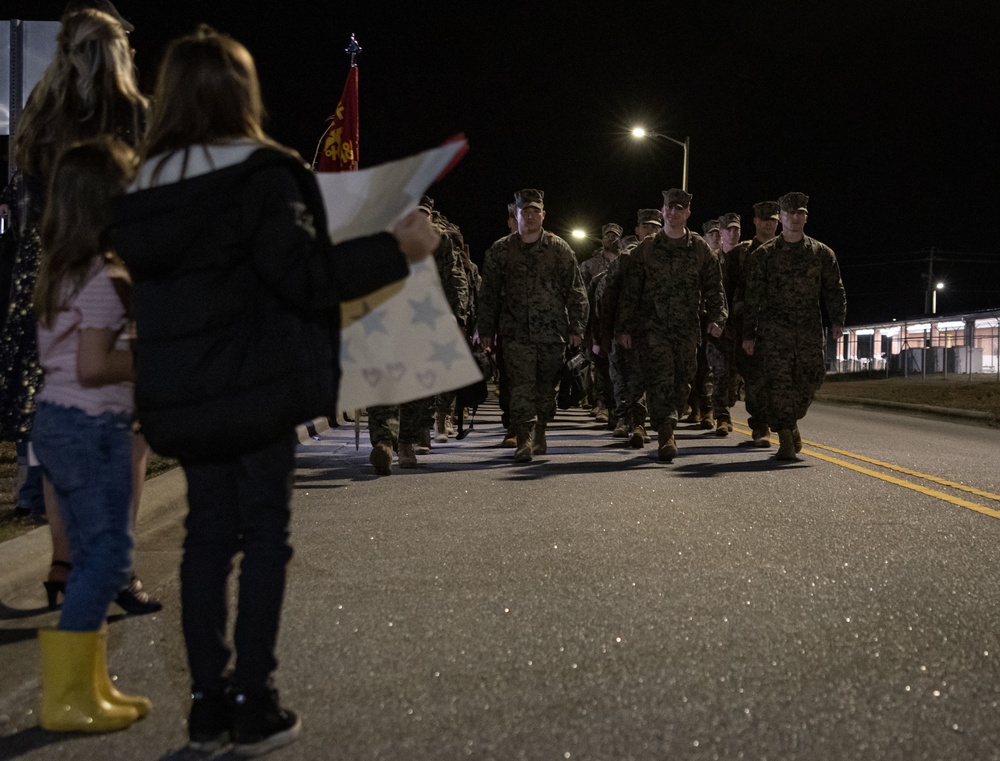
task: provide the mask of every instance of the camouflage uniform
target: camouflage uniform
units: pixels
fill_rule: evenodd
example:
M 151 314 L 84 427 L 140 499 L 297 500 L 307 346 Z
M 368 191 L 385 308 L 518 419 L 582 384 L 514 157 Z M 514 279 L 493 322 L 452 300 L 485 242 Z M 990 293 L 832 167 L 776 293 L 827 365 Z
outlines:
M 743 381 L 745 409 L 748 415 L 748 425 L 752 431 L 766 438 L 769 426 L 765 409 L 766 386 L 758 355 L 747 355 L 743 349 L 741 339 L 737 337 L 734 351 L 737 370 Z M 732 312 L 742 321 L 745 309 L 744 305 L 748 262 L 751 255 L 764 244 L 755 236 L 752 240 L 742 241 L 737 259 L 738 276 L 731 305 Z M 765 201 L 754 204 L 755 217 L 762 219 L 771 218 L 777 219 L 779 209 L 777 202 Z M 736 327 L 738 336 L 742 336 L 742 322 Z
M 781 235 L 761 246 L 749 256 L 746 277 L 743 338 L 755 340 L 754 353 L 762 372 L 765 395 L 763 402 L 764 413 L 773 430 L 795 430 L 797 420 L 804 417 L 816 391 L 820 388 L 825 376 L 825 341 L 821 307 L 825 308 L 832 323 L 843 325 L 846 318 L 846 296 L 835 254 L 827 245 L 807 236 L 797 243 L 787 243 Z
M 433 423 L 435 410 L 435 397 L 431 396 L 398 405 L 375 406 L 368 408 L 368 430 L 372 445 L 387 444 L 395 448 L 400 444 L 429 444 L 429 431 Z M 445 223 L 439 213 L 435 221 L 442 230 L 439 243 L 433 256 L 448 303 L 459 322 L 464 325 L 468 315 L 470 301 L 467 280 L 461 258 L 453 243 L 451 236 L 443 230 Z M 432 215 L 433 201 L 425 196 L 418 208 Z
M 740 279 L 740 259 L 745 246 L 741 243 L 726 253 L 721 247 L 716 253 L 722 270 L 723 286 L 730 312 L 722 335 L 717 338 L 707 336 L 706 353 L 713 379 L 712 410 L 717 423 L 721 421 L 731 422 L 730 409 L 735 403 L 737 387 L 736 358 L 736 345 L 742 341 L 742 315 L 735 304 L 735 290 Z M 740 214 L 730 213 L 720 217 L 720 224 L 726 227 L 740 225 Z
M 600 418 L 613 408 L 614 398 L 610 370 L 610 358 L 602 352 L 593 352 L 592 347 L 598 344 L 597 333 L 598 289 L 603 290 L 602 280 L 612 262 L 619 256 L 622 232 L 622 228 L 616 223 L 609 223 L 602 227 L 602 247 L 597 250 L 594 255 L 579 266 L 584 286 L 587 290 L 590 309 L 590 321 L 584 341 L 585 355 L 589 363 L 591 378 L 588 396 L 590 402 L 593 406 L 590 414 L 598 418 L 599 422 L 606 422 Z M 610 249 L 608 238 L 609 234 L 615 238 Z
M 614 223 L 608 223 L 602 229 L 602 238 L 609 233 L 617 233 L 618 239 L 613 250 L 607 250 L 603 245 L 594 254 L 580 265 L 580 270 L 584 286 L 589 289 L 591 282 L 597 275 L 606 272 L 611 262 L 619 255 L 622 230 L 620 226 Z M 608 252 L 613 255 L 608 257 Z
M 711 321 L 723 326 L 727 313 L 719 264 L 702 237 L 689 231 L 680 239 L 671 239 L 662 231 L 641 242 L 632 252 L 619 303 L 616 331 L 632 335 L 641 360 L 651 425 L 658 430 L 673 429 L 688 397 L 697 367 L 697 348 L 702 330 L 700 308 L 704 298 L 707 317 Z
M 498 313 L 490 317 L 489 322 L 485 322 L 482 317 L 486 309 L 500 309 L 504 296 L 502 289 L 493 302 L 488 302 L 483 288 L 484 276 L 487 271 L 501 269 L 507 256 L 509 235 L 495 241 L 485 253 L 481 272 L 477 316 L 477 331 L 480 337 L 494 340 L 493 352 L 496 364 L 498 401 L 501 411 L 501 423 L 505 430 L 510 428 L 510 385 L 505 363 L 503 359 L 503 338 L 493 332 L 488 334 L 483 332 L 483 325 L 490 324 L 494 332 L 500 321 Z
M 615 419 L 625 422 L 622 433 L 627 434 L 637 427 L 644 426 L 647 414 L 641 368 L 638 352 L 635 348 L 626 349 L 618 343 L 615 328 L 623 282 L 626 278 L 631 261 L 628 257 L 640 241 L 636 234 L 623 239 L 622 254 L 609 266 L 600 300 L 600 337 L 602 344 L 611 346 L 610 360 L 615 399 Z M 653 224 L 662 227 L 662 213 L 657 209 L 640 209 L 637 214 L 638 225 Z
M 503 358 L 510 383 L 510 428 L 518 434 L 530 434 L 536 420 L 545 423 L 555 415 L 555 384 L 563 362 L 568 335 L 584 335 L 588 313 L 587 297 L 572 250 L 568 244 L 556 235 L 543 230 L 539 241 L 525 245 L 516 233 L 504 239 L 505 245 L 494 244 L 494 256 L 488 254 L 484 262 L 479 321 L 480 336 L 500 335 L 503 342 Z
M 713 377 L 711 373 L 707 355 L 707 343 L 705 339 L 706 331 L 710 322 L 707 318 L 707 314 L 703 303 L 701 310 L 702 324 L 701 338 L 697 351 L 697 368 L 695 376 L 692 382 L 692 388 L 687 401 L 690 412 L 687 422 L 700 424 L 706 421 L 709 428 L 713 425 L 712 416 Z M 717 239 L 720 226 L 720 219 L 716 218 L 703 223 L 703 238 L 707 238 L 710 233 L 715 232 Z M 714 255 L 716 250 L 706 241 Z

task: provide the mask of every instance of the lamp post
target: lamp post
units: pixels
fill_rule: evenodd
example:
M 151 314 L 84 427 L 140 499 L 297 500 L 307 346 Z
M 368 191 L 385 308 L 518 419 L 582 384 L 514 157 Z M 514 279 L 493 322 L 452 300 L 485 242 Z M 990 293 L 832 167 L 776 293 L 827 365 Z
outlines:
M 690 139 L 688 136 L 682 141 L 661 133 L 652 132 L 648 132 L 642 127 L 638 126 L 632 129 L 631 134 L 637 139 L 642 139 L 646 137 L 656 137 L 665 139 L 683 148 L 684 152 L 683 157 L 682 190 L 688 191 L 688 170 Z
M 937 292 L 945 288 L 945 284 L 942 282 L 938 282 L 932 291 L 932 296 L 931 315 L 936 315 L 937 309 Z

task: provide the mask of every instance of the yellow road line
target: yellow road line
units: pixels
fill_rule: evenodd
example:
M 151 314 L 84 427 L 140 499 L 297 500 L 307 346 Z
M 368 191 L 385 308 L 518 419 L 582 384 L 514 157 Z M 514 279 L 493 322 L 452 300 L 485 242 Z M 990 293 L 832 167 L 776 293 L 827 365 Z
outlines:
M 803 449 L 802 453 L 855 471 L 941 500 L 1000 520 L 1000 511 L 996 510 L 917 484 L 871 470 L 852 463 L 829 456 L 820 452 Z M 829 451 L 912 476 L 995 500 L 1000 501 L 1000 496 L 987 492 L 974 489 L 926 474 L 874 460 L 870 458 L 803 440 L 804 444 Z M 748 427 L 745 432 L 749 433 Z

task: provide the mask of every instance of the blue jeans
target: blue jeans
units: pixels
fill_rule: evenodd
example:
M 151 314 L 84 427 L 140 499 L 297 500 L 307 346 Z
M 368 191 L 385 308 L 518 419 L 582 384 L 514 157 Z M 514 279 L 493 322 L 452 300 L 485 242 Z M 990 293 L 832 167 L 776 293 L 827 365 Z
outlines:
M 124 413 L 107 413 L 91 417 L 78 408 L 65 407 L 42 402 L 38 406 L 31 435 L 33 447 L 46 475 L 54 486 L 69 539 L 73 567 L 68 579 L 66 594 L 58 629 L 72 631 L 96 631 L 106 619 L 108 607 L 128 578 L 131 562 L 132 539 L 130 525 L 130 504 L 132 488 L 131 454 L 132 440 L 131 415 Z
M 17 498 L 17 507 L 28 510 L 33 517 L 39 517 L 44 516 L 44 506 L 42 480 L 42 470 L 40 466 L 29 466 L 28 461 L 28 441 L 20 441 L 15 444 L 19 474 L 23 470 L 25 475 L 24 480 L 18 491 Z

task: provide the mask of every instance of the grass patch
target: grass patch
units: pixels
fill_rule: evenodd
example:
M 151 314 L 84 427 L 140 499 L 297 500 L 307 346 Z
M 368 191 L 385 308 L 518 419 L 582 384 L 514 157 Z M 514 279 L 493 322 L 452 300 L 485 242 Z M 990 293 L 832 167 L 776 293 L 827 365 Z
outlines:
M 962 380 L 940 376 L 923 377 L 919 376 L 873 379 L 849 377 L 832 376 L 827 379 L 818 395 L 820 399 L 824 396 L 885 401 L 890 401 L 983 412 L 990 416 L 989 424 L 995 427 L 1000 426 L 1000 383 L 992 375 L 979 379 L 969 380 L 968 376 L 962 376 Z
M 25 517 L 19 517 L 15 515 L 17 480 L 16 446 L 10 442 L 0 442 L 0 542 L 13 538 L 36 528 L 38 524 Z M 179 465 L 176 460 L 159 456 L 151 453 L 147 461 L 146 478 L 151 478 L 166 472 Z

